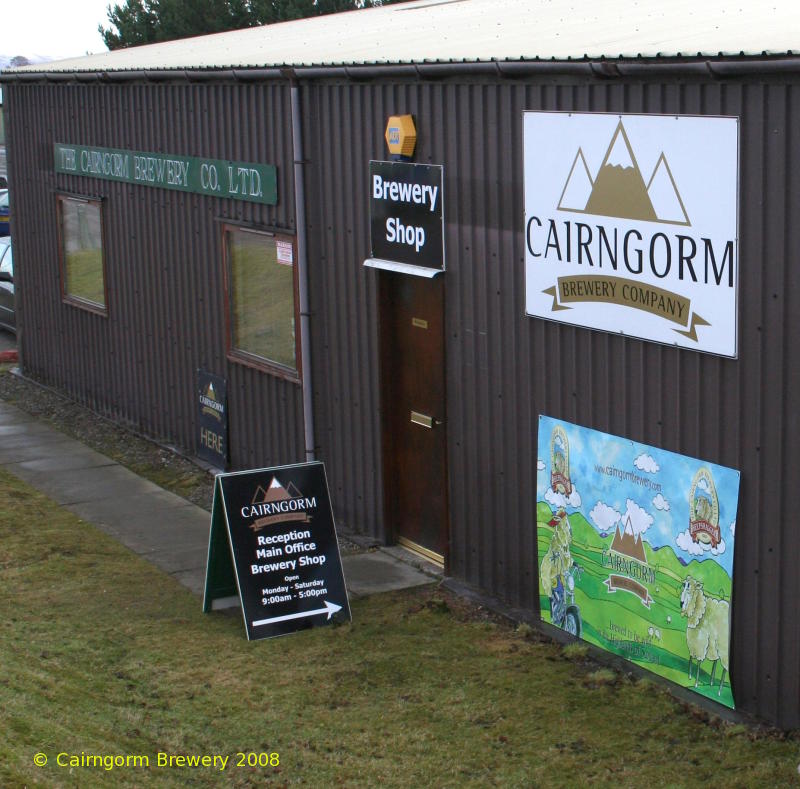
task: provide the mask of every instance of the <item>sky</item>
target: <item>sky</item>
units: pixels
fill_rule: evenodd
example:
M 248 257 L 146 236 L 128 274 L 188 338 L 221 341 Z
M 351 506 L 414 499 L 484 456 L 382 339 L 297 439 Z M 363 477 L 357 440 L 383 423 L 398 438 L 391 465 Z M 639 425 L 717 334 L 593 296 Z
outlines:
M 107 6 L 124 2 L 121 0 L 6 0 L 2 4 L 2 21 L 0 25 L 0 55 L 10 56 L 21 55 L 31 58 L 37 56 L 52 59 L 80 56 L 89 53 L 105 52 L 106 48 L 97 29 L 100 24 L 108 28 Z

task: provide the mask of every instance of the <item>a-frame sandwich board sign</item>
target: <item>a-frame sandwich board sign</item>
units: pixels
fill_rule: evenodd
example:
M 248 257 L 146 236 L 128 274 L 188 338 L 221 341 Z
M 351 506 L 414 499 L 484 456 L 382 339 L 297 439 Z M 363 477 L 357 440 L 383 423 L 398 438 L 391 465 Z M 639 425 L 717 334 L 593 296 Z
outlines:
M 248 641 L 281 635 L 312 627 L 351 619 L 324 465 L 321 461 L 223 474 L 216 477 L 212 510 L 203 611 L 224 606 L 236 595 L 241 603 Z

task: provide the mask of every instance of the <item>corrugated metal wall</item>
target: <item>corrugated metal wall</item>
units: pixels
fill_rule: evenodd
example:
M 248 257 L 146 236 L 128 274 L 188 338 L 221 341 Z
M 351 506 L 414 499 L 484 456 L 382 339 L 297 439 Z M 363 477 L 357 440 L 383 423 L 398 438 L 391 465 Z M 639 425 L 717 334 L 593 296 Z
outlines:
M 451 80 L 437 82 L 316 84 L 304 87 L 307 141 L 318 204 L 309 207 L 310 239 L 323 346 L 315 348 L 317 408 L 320 437 L 340 491 L 362 488 L 378 499 L 363 503 L 364 520 L 380 534 L 378 469 L 380 465 L 378 426 L 375 272 L 360 267 L 369 250 L 368 160 L 386 157 L 383 133 L 388 115 L 413 112 L 418 127 L 417 161 L 445 165 L 448 423 L 451 539 L 450 574 L 496 593 L 514 605 L 538 609 L 535 521 L 538 414 L 542 413 L 742 470 L 735 562 L 732 674 L 738 706 L 785 726 L 800 726 L 800 647 L 799 582 L 792 558 L 800 553 L 800 535 L 791 518 L 800 507 L 800 462 L 793 450 L 798 440 L 800 352 L 790 315 L 800 315 L 800 231 L 792 218 L 800 212 L 800 177 L 797 170 L 800 89 L 783 84 L 671 82 L 579 81 L 563 78 L 497 83 Z M 740 115 L 741 171 L 739 360 L 728 360 L 525 317 L 524 280 L 522 111 L 545 110 Z
M 303 459 L 301 387 L 226 360 L 221 218 L 295 231 L 290 100 L 287 85 L 189 84 L 184 81 L 174 84 L 9 85 L 5 92 L 9 131 L 9 166 L 13 189 L 14 232 L 21 325 L 21 353 L 26 372 L 85 403 L 148 434 L 191 450 L 195 447 L 196 369 L 202 368 L 227 378 L 230 421 L 229 434 L 232 465 L 239 468 Z M 54 173 L 53 142 L 59 142 L 276 164 L 278 175 L 278 205 L 270 206 Z M 108 291 L 108 319 L 62 303 L 60 295 L 55 190 L 103 198 Z
M 314 86 L 302 86 L 308 204 L 307 212 L 313 338 L 314 402 L 317 442 L 328 473 L 331 494 L 348 527 L 384 540 L 378 371 L 378 343 L 375 276 L 364 271 L 363 262 L 369 252 L 366 186 L 369 160 L 381 152 L 382 127 L 379 120 L 387 108 L 371 89 L 353 90 L 349 85 Z
M 377 273 L 361 266 L 369 251 L 368 160 L 386 158 L 383 131 L 389 114 L 409 112 L 416 116 L 419 138 L 416 160 L 445 166 L 447 361 L 450 525 L 449 572 L 520 606 L 538 608 L 535 525 L 537 429 L 541 413 L 742 470 L 735 559 L 732 676 L 738 706 L 787 727 L 800 726 L 800 583 L 791 559 L 800 553 L 800 536 L 791 516 L 799 510 L 798 459 L 800 348 L 790 316 L 800 314 L 799 230 L 793 220 L 800 208 L 797 150 L 800 92 L 796 86 L 752 80 L 707 83 L 534 77 L 502 82 L 450 78 L 420 82 L 317 82 L 302 84 L 316 431 L 320 457 L 326 461 L 338 518 L 356 530 L 383 537 L 376 297 Z M 191 447 L 194 368 L 204 366 L 229 378 L 233 442 L 238 466 L 302 456 L 302 412 L 299 388 L 224 362 L 218 232 L 213 216 L 253 216 L 264 223 L 293 228 L 288 88 L 237 85 L 15 86 L 6 89 L 10 137 L 34 141 L 10 152 L 16 199 L 26 370 L 145 430 Z M 738 115 L 741 119 L 739 360 L 730 360 L 527 318 L 524 307 L 522 112 L 556 110 Z M 278 166 L 280 205 L 274 210 L 98 181 L 90 190 L 107 196 L 112 312 L 107 322 L 59 302 L 53 188 L 87 192 L 87 180 L 53 175 L 51 143 L 56 140 L 273 162 Z

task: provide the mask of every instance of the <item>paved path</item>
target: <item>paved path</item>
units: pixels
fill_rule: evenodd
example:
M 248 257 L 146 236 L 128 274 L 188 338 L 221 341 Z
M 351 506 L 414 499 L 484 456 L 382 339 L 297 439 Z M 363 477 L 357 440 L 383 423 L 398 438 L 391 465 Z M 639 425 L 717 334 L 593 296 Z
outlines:
M 59 504 L 118 540 L 137 554 L 150 561 L 197 594 L 202 595 L 204 589 L 210 517 L 207 511 L 135 474 L 109 458 L 68 437 L 0 399 L 0 466 L 50 497 Z M 350 597 L 354 597 L 431 583 L 437 576 L 421 570 L 402 549 L 381 549 L 342 557 L 344 573 Z

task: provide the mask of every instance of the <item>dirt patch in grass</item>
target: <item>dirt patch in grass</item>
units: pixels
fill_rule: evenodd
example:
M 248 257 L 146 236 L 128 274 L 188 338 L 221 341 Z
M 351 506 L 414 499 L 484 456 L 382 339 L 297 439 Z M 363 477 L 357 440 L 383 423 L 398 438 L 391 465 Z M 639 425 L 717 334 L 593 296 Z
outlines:
M 796 785 L 800 741 L 695 717 L 669 695 L 620 673 L 601 674 L 590 661 L 479 612 L 466 617 L 466 604 L 435 586 L 352 601 L 353 624 L 309 630 L 279 639 L 247 643 L 240 616 L 201 613 L 198 600 L 174 580 L 0 470 L 0 578 L 4 615 L 0 619 L 3 666 L 0 684 L 0 785 L 5 786 L 213 786 L 553 787 L 646 785 L 751 787 Z M 225 772 L 213 767 L 158 766 L 158 754 L 228 758 Z M 117 766 L 67 764 L 82 754 L 92 756 L 147 757 L 148 764 Z M 239 754 L 278 754 L 279 765 L 250 766 Z M 37 769 L 32 761 L 37 753 L 47 756 L 48 765 Z

